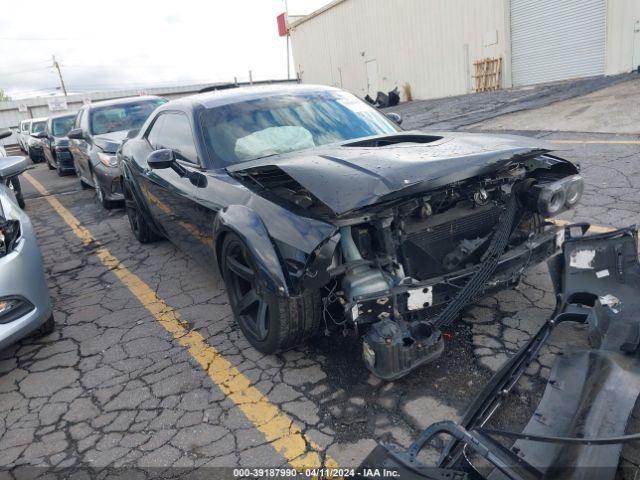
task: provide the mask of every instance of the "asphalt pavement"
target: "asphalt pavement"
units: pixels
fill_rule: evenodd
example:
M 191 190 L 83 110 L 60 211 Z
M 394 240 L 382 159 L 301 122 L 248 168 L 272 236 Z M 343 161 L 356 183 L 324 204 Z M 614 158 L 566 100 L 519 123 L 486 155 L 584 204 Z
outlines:
M 26 339 L 0 353 L 0 466 L 15 476 L 40 474 L 51 468 L 89 468 L 90 473 L 106 467 L 128 475 L 135 470 L 141 478 L 208 467 L 205 473 L 232 477 L 234 467 L 316 467 L 322 465 L 356 466 L 379 441 L 391 441 L 407 446 L 425 426 L 437 420 L 458 418 L 480 387 L 551 314 L 555 300 L 544 264 L 530 269 L 516 289 L 500 292 L 469 308 L 450 333 L 444 357 L 395 382 L 383 382 L 369 375 L 360 358 L 360 341 L 339 336 L 317 338 L 305 346 L 278 356 L 263 356 L 250 347 L 234 323 L 222 281 L 211 268 L 185 255 L 167 241 L 142 246 L 133 238 L 123 209 L 102 210 L 91 191 L 81 190 L 76 177 L 60 177 L 40 164 L 22 178 L 28 212 L 35 226 L 44 259 L 55 310 L 57 330 L 47 337 Z M 577 210 L 560 216 L 565 221 L 586 220 L 603 228 L 622 227 L 638 221 L 640 210 L 640 136 L 536 130 L 521 133 L 543 138 L 559 149 L 561 156 L 580 163 L 588 187 Z M 586 343 L 586 331 L 578 326 L 558 328 L 542 355 L 518 386 L 516 401 L 496 421 L 520 425 L 531 412 L 557 352 Z M 470 106 L 468 118 L 460 107 L 453 127 L 466 128 L 475 123 L 487 99 L 472 95 L 458 101 Z M 640 449 L 625 447 L 622 477 L 633 478 L 640 463 Z M 403 105 L 406 125 L 421 123 L 410 115 L 427 115 L 430 108 L 425 102 L 421 111 L 416 104 Z M 519 104 L 515 91 L 510 106 Z M 507 91 L 499 94 L 509 104 Z

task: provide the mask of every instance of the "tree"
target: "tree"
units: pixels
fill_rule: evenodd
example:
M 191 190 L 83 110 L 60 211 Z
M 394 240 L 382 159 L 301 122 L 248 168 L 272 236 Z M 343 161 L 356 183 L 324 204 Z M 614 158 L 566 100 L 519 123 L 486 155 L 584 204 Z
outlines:
M 4 91 L 5 90 L 0 89 L 0 102 L 9 101 L 11 100 L 11 97 L 7 95 Z

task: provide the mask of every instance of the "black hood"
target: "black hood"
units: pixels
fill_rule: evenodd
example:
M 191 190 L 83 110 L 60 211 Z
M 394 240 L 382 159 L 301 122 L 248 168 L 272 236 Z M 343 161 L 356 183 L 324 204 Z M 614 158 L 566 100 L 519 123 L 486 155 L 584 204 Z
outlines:
M 513 160 L 551 151 L 545 143 L 535 139 L 510 135 L 500 136 L 477 134 L 441 133 L 426 134 L 413 132 L 389 136 L 377 137 L 265 158 L 229 167 L 228 172 L 247 174 L 265 187 L 265 181 L 286 174 L 306 189 L 338 215 L 392 198 L 430 190 L 458 181 L 485 174 L 504 168 Z
M 117 131 L 93 136 L 93 140 L 96 146 L 97 146 L 107 153 L 115 153 L 122 142 L 126 137 L 128 132 L 126 129 L 122 131 Z

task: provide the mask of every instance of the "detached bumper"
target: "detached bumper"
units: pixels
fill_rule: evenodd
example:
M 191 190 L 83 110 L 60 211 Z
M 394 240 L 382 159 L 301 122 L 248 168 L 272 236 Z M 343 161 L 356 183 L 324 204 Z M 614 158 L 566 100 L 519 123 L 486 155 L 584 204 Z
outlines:
M 362 297 L 347 306 L 347 314 L 357 327 L 370 325 L 368 332 L 364 337 L 363 354 L 366 365 L 377 376 L 384 379 L 399 378 L 418 366 L 439 357 L 443 350 L 441 333 L 431 323 L 447 303 L 451 301 L 475 272 L 474 267 L 409 285 L 400 285 L 368 297 Z M 543 261 L 559 252 L 566 234 L 565 227 L 547 226 L 545 231 L 521 245 L 506 252 L 501 256 L 496 271 L 482 290 L 483 294 L 517 284 L 525 269 Z

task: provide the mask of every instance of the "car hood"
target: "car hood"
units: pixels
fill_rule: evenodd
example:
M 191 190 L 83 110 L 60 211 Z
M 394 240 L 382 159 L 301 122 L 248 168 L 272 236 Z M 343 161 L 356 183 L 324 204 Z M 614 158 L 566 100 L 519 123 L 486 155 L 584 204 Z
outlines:
M 505 168 L 514 160 L 547 152 L 551 150 L 545 143 L 535 139 L 509 135 L 502 136 L 478 134 L 405 132 L 397 135 L 375 137 L 321 147 L 293 153 L 268 157 L 236 165 L 227 169 L 231 175 L 244 177 L 248 176 L 256 183 L 269 190 L 269 181 L 277 178 L 281 186 L 283 173 L 305 188 L 338 215 L 396 197 L 431 190 L 452 183 Z
M 115 153 L 122 141 L 126 138 L 128 130 L 124 130 L 122 131 L 117 131 L 93 136 L 93 140 L 96 146 L 100 148 L 104 151 L 110 153 Z

